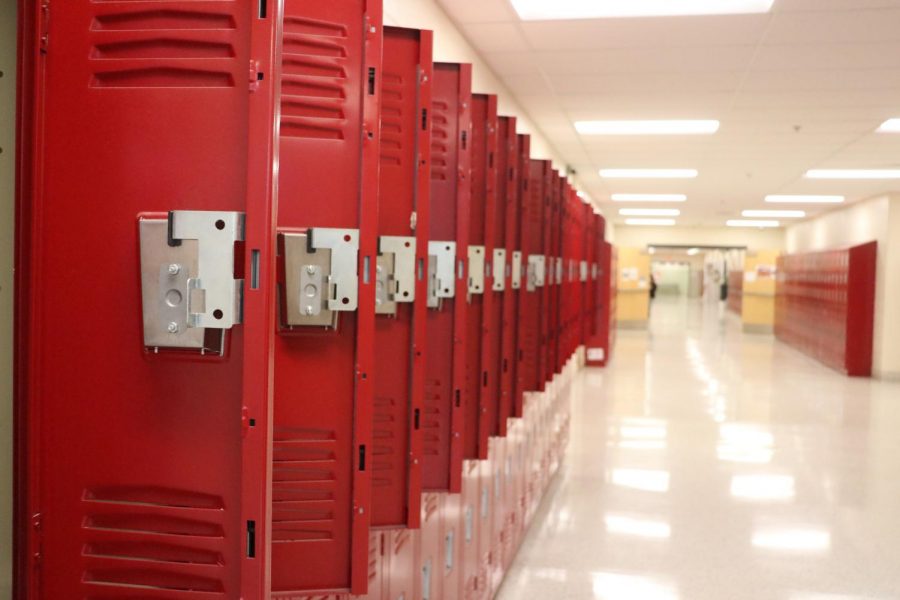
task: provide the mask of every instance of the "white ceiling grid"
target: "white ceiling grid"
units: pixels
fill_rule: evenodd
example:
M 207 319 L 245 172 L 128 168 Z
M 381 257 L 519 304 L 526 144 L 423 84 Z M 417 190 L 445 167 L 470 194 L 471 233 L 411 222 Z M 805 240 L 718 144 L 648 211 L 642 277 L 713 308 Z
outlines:
M 900 116 L 900 0 L 776 0 L 771 14 L 521 22 L 508 0 L 438 0 L 578 175 L 587 192 L 612 215 L 611 193 L 688 193 L 679 225 L 722 225 L 725 218 L 739 217 L 742 209 L 766 208 L 763 199 L 767 194 L 840 194 L 852 201 L 890 190 L 896 183 L 881 181 L 811 181 L 802 177 L 811 168 L 900 168 L 900 134 L 874 133 L 883 120 Z M 720 132 L 711 136 L 654 136 L 628 137 L 579 136 L 574 129 L 574 121 L 612 119 L 720 119 Z M 602 180 L 597 173 L 600 168 L 696 168 L 701 176 L 691 181 L 654 181 Z M 831 207 L 803 207 L 812 214 Z

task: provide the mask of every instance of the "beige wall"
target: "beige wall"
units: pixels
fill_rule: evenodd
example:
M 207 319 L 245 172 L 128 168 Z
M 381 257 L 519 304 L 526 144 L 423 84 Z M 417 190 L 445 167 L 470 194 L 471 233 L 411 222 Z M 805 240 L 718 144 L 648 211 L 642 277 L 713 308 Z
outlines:
M 879 242 L 876 290 L 875 325 L 873 368 L 875 376 L 888 379 L 900 379 L 900 194 L 886 194 L 826 214 L 818 218 L 792 226 L 787 231 L 786 246 L 788 252 L 793 253 L 846 247 L 875 240 Z
M 642 248 L 617 246 L 617 284 L 616 319 L 620 326 L 635 327 L 645 327 L 649 317 L 649 283 L 651 264 L 650 256 Z M 634 274 L 636 277 L 623 278 L 624 273 Z
M 384 23 L 390 25 L 432 30 L 434 34 L 434 61 L 473 63 L 473 88 L 474 92 L 498 94 L 500 114 L 516 116 L 518 120 L 517 128 L 519 133 L 529 133 L 532 137 L 532 157 L 552 160 L 556 169 L 563 169 L 566 164 L 532 120 L 516 101 L 513 95 L 462 34 L 440 6 L 432 0 L 384 0 Z
M 0 190 L 0 600 L 8 600 L 11 596 L 12 452 L 12 344 L 14 200 L 14 133 L 16 30 L 16 2 L 0 2 L 0 95 Z

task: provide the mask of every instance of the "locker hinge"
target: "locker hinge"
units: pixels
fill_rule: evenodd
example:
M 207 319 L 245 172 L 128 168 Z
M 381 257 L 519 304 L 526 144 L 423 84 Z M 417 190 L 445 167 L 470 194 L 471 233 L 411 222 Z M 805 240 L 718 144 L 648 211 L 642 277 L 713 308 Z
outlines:
M 244 213 L 217 211 L 171 211 L 166 219 L 143 219 L 139 220 L 144 345 L 157 351 L 161 348 L 195 349 L 202 352 L 221 353 L 224 341 L 224 331 L 242 322 L 243 313 L 243 279 L 235 278 L 235 246 L 244 240 Z
M 415 301 L 415 280 L 416 238 L 412 237 L 390 236 L 380 236 L 379 241 L 379 247 L 376 265 L 376 314 L 396 315 L 397 303 L 409 303 Z
M 432 308 L 439 308 L 443 298 L 453 298 L 455 294 L 455 282 L 454 265 L 456 258 L 456 241 L 430 241 L 428 245 L 428 290 L 427 307 Z
M 282 321 L 287 327 L 302 326 L 337 327 L 337 314 L 356 310 L 358 305 L 358 275 L 359 233 L 358 229 L 311 228 L 305 233 L 280 233 L 278 242 L 279 252 L 284 261 L 284 281 L 280 290 L 282 294 Z

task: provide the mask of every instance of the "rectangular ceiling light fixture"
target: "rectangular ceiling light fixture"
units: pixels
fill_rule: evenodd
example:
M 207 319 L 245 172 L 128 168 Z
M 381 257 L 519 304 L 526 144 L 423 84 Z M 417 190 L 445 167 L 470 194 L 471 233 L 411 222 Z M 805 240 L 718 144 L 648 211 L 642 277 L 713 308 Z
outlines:
M 766 203 L 811 204 L 839 204 L 845 202 L 845 197 L 836 195 L 768 195 L 765 199 Z
M 877 130 L 878 132 L 887 133 L 895 133 L 900 132 L 900 118 L 891 118 L 884 122 Z
M 637 226 L 674 226 L 676 223 L 675 219 L 653 218 L 630 218 L 625 220 L 626 225 Z
M 698 177 L 698 171 L 694 169 L 600 169 L 600 176 L 604 178 L 627 179 L 691 179 Z
M 634 209 L 620 209 L 619 214 L 623 216 L 639 216 L 652 217 L 656 216 L 661 217 L 673 217 L 681 215 L 680 210 L 674 209 L 648 209 L 636 208 Z
M 686 202 L 687 196 L 683 194 L 642 194 L 620 193 L 614 193 L 611 197 L 613 201 L 620 202 Z
M 729 227 L 761 228 L 775 228 L 780 227 L 780 222 L 776 220 L 755 220 L 737 219 L 727 220 L 726 225 Z
M 813 169 L 806 172 L 806 177 L 810 179 L 839 179 L 862 180 L 875 180 L 900 179 L 900 169 Z
M 802 218 L 806 216 L 806 212 L 801 210 L 745 210 L 741 212 L 743 217 L 756 218 Z
M 716 120 L 627 120 L 623 121 L 575 121 L 575 128 L 579 134 L 586 135 L 621 136 L 652 135 L 708 135 L 716 133 L 719 129 L 720 123 Z
M 552 0 L 511 0 L 515 9 L 522 20 L 553 20 L 640 17 L 688 16 L 735 14 L 751 14 L 766 13 L 771 10 L 774 0 Z

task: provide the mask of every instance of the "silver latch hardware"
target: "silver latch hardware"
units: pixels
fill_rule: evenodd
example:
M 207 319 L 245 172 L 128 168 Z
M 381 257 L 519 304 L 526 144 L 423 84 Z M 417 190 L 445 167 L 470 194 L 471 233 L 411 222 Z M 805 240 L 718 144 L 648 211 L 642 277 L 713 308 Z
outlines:
M 380 236 L 379 241 L 379 253 L 376 266 L 376 314 L 396 314 L 396 302 L 409 303 L 415 301 L 415 276 L 416 242 L 415 237 L 393 236 Z
M 579 269 L 580 277 L 580 281 L 583 282 L 589 281 L 588 280 L 589 275 L 588 262 L 583 260 L 580 263 L 580 271 Z
M 505 290 L 506 274 L 506 248 L 494 248 L 493 253 L 492 262 L 493 266 L 492 270 L 493 276 L 492 290 L 500 292 Z
M 242 322 L 243 280 L 234 278 L 236 242 L 244 241 L 244 213 L 225 211 L 171 211 L 166 219 L 143 219 L 139 222 L 144 334 L 144 345 L 155 348 L 183 348 L 214 352 L 220 352 L 224 338 L 221 332 Z
M 527 280 L 527 291 L 535 291 L 536 289 L 545 285 L 546 273 L 546 257 L 543 255 L 528 255 Z
M 564 270 L 563 267 L 563 259 L 560 257 L 555 257 L 555 270 L 556 272 L 554 284 L 558 285 L 562 283 Z
M 428 290 L 427 307 L 432 308 L 440 307 L 441 300 L 445 298 L 453 298 L 455 294 L 455 277 L 456 241 L 429 241 L 428 248 Z
M 336 327 L 338 313 L 357 310 L 358 303 L 358 268 L 359 234 L 357 229 L 311 228 L 305 233 L 280 233 L 280 250 L 284 256 L 285 272 L 285 313 L 282 321 L 289 326 L 317 326 Z
M 485 246 L 468 246 L 468 292 L 471 294 L 482 294 L 484 291 L 485 277 Z
M 522 251 L 513 251 L 512 255 L 511 270 L 511 285 L 512 289 L 521 289 L 522 271 Z

